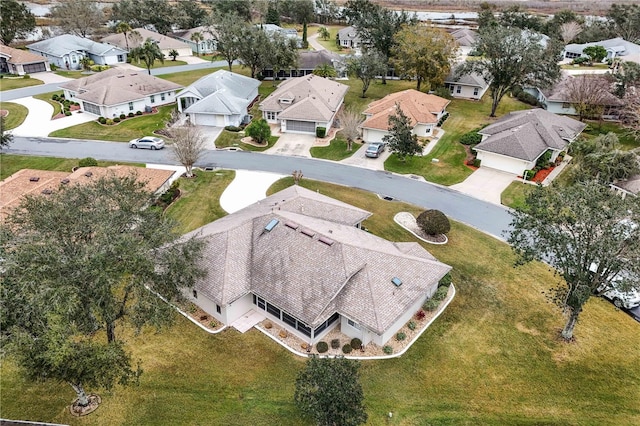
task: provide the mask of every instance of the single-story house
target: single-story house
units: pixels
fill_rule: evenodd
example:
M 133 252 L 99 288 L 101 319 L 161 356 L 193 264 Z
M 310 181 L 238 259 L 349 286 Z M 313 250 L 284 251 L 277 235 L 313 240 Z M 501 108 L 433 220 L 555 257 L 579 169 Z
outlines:
M 320 65 L 329 65 L 335 69 L 338 78 L 346 77 L 346 67 L 343 59 L 341 56 L 326 50 L 319 50 L 315 51 L 305 51 L 299 52 L 297 68 L 295 69 L 280 70 L 278 74 L 278 79 L 285 79 L 293 77 L 299 77 L 312 74 L 315 68 Z M 272 68 L 268 67 L 262 70 L 262 75 L 268 80 L 273 80 L 274 73 Z
M 217 48 L 215 37 L 216 33 L 215 28 L 207 26 L 199 26 L 191 29 L 174 31 L 171 35 L 174 38 L 190 46 L 193 52 L 201 54 L 211 54 L 215 52 Z M 198 42 L 192 40 L 193 35 L 199 33 L 202 37 L 204 39 Z
M 587 124 L 571 118 L 554 114 L 543 109 L 538 108 L 528 110 L 511 112 L 478 132 L 482 137 L 482 141 L 473 148 L 477 151 L 477 157 L 481 162 L 481 167 L 488 167 L 522 176 L 525 170 L 529 170 L 534 168 L 538 159 L 550 149 L 552 153 L 550 161 L 554 162 L 559 153 L 567 149 L 568 145 L 583 131 Z
M 149 75 L 146 71 L 136 71 L 114 68 L 90 76 L 66 82 L 59 86 L 64 90 L 65 98 L 79 103 L 83 112 L 107 118 L 112 118 L 124 114 L 148 111 L 155 107 L 175 102 L 177 91 L 184 87 L 172 82 Z
M 40 72 L 50 71 L 49 62 L 45 57 L 24 50 L 12 48 L 4 45 L 0 45 L 0 73 L 7 73 L 17 75 L 22 75 Z
M 469 73 L 456 76 L 456 67 L 454 67 L 444 80 L 444 85 L 450 92 L 452 97 L 456 98 L 480 100 L 483 96 L 489 87 L 490 82 L 485 79 L 481 74 L 475 73 Z
M 40 55 L 48 59 L 49 63 L 65 69 L 81 69 L 82 65 L 80 62 L 83 57 L 89 57 L 95 64 L 104 65 L 112 65 L 126 62 L 128 53 L 125 49 L 107 44 L 95 42 L 89 39 L 69 34 L 65 34 L 34 43 L 26 46 L 30 52 Z
M 467 56 L 472 50 L 477 38 L 478 34 L 477 32 L 468 28 L 463 28 L 454 30 L 450 33 L 458 45 L 459 47 L 459 51 L 462 56 Z
M 565 59 L 574 59 L 580 57 L 588 57 L 588 55 L 584 54 L 584 48 L 592 46 L 603 46 L 607 52 L 607 55 L 602 62 L 605 62 L 609 59 L 621 58 L 625 60 L 640 63 L 640 45 L 624 40 L 623 38 L 617 37 L 617 38 L 581 44 L 569 44 L 565 46 L 562 52 L 562 57 Z
M 156 42 L 161 51 L 165 57 L 169 57 L 172 50 L 176 50 L 178 52 L 178 56 L 192 56 L 192 48 L 186 43 L 171 37 L 163 35 L 159 33 L 142 28 L 137 28 L 127 33 L 127 40 L 124 33 L 117 33 L 104 37 L 101 41 L 108 44 L 117 46 L 123 49 L 126 49 L 128 44 L 129 49 L 137 47 L 149 38 Z M 132 36 L 132 32 L 137 32 L 141 37 L 137 37 L 137 41 Z
M 256 24 L 257 27 L 262 29 L 268 36 L 272 36 L 273 34 L 278 33 L 282 35 L 287 38 L 292 39 L 296 41 L 298 47 L 302 47 L 302 39 L 294 28 L 284 28 L 274 24 Z
M 364 122 L 360 126 L 363 133 L 362 139 L 366 142 L 382 142 L 384 136 L 389 134 L 389 116 L 396 114 L 396 104 L 410 120 L 414 134 L 420 137 L 431 136 L 438 122 L 446 113 L 446 108 L 450 101 L 446 99 L 412 89 L 393 93 L 377 101 L 372 102 L 363 113 L 366 117 Z
M 339 30 L 336 37 L 337 39 L 337 45 L 346 48 L 359 48 L 361 44 L 361 40 L 357 32 L 357 29 L 353 26 L 349 26 Z
M 237 126 L 250 120 L 249 109 L 258 96 L 259 80 L 224 70 L 219 70 L 201 78 L 186 88 L 177 96 L 178 110 L 188 115 L 190 122 L 197 125 L 214 126 Z
M 280 123 L 280 132 L 301 133 L 309 133 L 316 134 L 316 127 L 323 127 L 328 131 L 331 127 L 336 114 L 342 105 L 349 86 L 312 74 L 307 76 L 288 79 L 281 83 L 276 90 L 260 103 L 259 108 L 262 112 L 262 116 L 270 123 Z
M 589 95 L 583 92 L 591 87 L 606 88 L 613 90 L 611 81 L 606 77 L 602 75 L 595 75 L 583 74 L 574 76 L 565 74 L 562 79 L 550 88 L 531 87 L 523 89 L 528 93 L 536 97 L 540 103 L 546 110 L 557 114 L 574 115 L 578 115 L 574 107 L 576 92 L 578 97 L 586 100 L 591 99 Z M 591 96 L 594 104 L 604 107 L 602 119 L 618 119 L 621 107 L 624 106 L 624 102 L 608 90 L 598 90 L 596 95 Z M 584 87 L 580 86 L 584 83 Z
M 640 174 L 632 176 L 625 180 L 619 180 L 610 185 L 611 189 L 615 192 L 619 194 L 624 198 L 627 196 L 631 196 L 635 197 L 639 196 L 640 192 Z
M 362 340 L 363 344 L 373 343 L 382 346 L 407 322 L 436 291 L 439 280 L 452 268 L 437 260 L 416 242 L 393 243 L 360 229 L 360 225 L 371 213 L 299 186 L 292 186 L 241 210 L 210 223 L 188 234 L 204 241 L 205 246 L 200 265 L 208 272 L 186 296 L 218 321 L 228 325 L 254 311 L 298 337 L 314 344 L 339 324 L 343 334 Z

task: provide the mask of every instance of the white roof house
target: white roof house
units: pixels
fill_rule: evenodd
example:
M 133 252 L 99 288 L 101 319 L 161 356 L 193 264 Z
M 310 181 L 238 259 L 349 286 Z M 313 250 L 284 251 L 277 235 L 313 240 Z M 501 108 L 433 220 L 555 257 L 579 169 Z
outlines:
M 49 63 L 65 69 L 79 69 L 83 67 L 80 62 L 83 57 L 88 57 L 97 64 L 102 65 L 110 65 L 126 62 L 128 53 L 125 49 L 114 46 L 108 44 L 95 42 L 89 39 L 69 34 L 66 34 L 37 42 L 26 46 L 30 52 L 40 55 L 48 59 Z
M 623 38 L 617 37 L 617 38 L 581 44 L 570 44 L 566 45 L 562 52 L 563 59 L 572 59 L 583 56 L 588 56 L 583 53 L 585 48 L 592 46 L 603 46 L 607 52 L 607 56 L 604 60 L 617 58 L 621 58 L 625 60 L 640 63 L 640 45 L 624 40 Z
M 167 57 L 168 57 L 172 49 L 178 51 L 178 56 L 192 56 L 191 46 L 181 41 L 171 37 L 163 35 L 154 31 L 151 31 L 144 28 L 136 28 L 129 32 L 126 40 L 124 32 L 110 35 L 103 38 L 102 42 L 117 46 L 123 49 L 128 45 L 130 49 L 138 46 L 149 38 L 156 42 L 162 53 Z M 133 42 L 131 34 L 132 32 L 136 32 L 141 35 L 139 36 L 140 43 Z
M 188 115 L 190 122 L 197 125 L 214 126 L 238 126 L 242 123 L 248 121 L 248 110 L 258 96 L 258 89 L 261 81 L 225 70 L 219 70 L 201 78 L 183 90 L 177 97 L 179 111 Z

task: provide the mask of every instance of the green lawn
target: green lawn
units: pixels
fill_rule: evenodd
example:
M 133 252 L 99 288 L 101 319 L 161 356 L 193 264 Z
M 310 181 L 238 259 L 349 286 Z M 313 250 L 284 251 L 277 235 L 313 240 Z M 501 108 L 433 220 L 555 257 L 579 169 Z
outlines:
M 165 123 L 171 112 L 175 108 L 175 104 L 162 106 L 158 108 L 159 112 L 156 114 L 149 114 L 126 119 L 118 124 L 109 126 L 100 124 L 96 121 L 81 124 L 52 132 L 49 136 L 54 137 L 101 140 L 127 142 L 127 141 L 147 135 L 151 135 L 155 131 L 165 127 Z
M 232 132 L 225 130 L 223 130 L 218 138 L 215 142 L 216 148 L 224 148 L 237 147 L 243 150 L 248 151 L 255 151 L 260 152 L 265 150 L 273 146 L 277 141 L 280 138 L 276 136 L 271 136 L 266 146 L 257 146 L 241 142 L 241 135 L 237 132 Z
M 229 69 L 226 67 L 221 67 L 219 68 L 214 68 L 200 69 L 191 71 L 165 74 L 160 75 L 159 77 L 173 82 L 180 85 L 184 86 L 188 86 L 197 80 L 202 77 L 210 74 L 220 69 Z M 234 66 L 234 72 L 237 72 L 235 68 Z
M 78 165 L 78 159 L 71 159 L 51 157 L 44 157 L 28 156 L 4 154 L 0 154 L 0 180 L 4 179 L 9 176 L 18 171 L 26 168 L 39 170 L 62 171 L 68 171 L 70 174 L 72 168 Z M 108 166 L 122 163 L 103 161 L 98 161 L 98 166 Z M 145 167 L 141 164 L 129 164 L 131 165 Z
M 179 60 L 174 61 L 170 58 L 164 59 L 164 63 L 159 60 L 156 60 L 151 68 L 153 69 L 167 67 L 187 65 L 187 62 Z M 132 59 L 132 64 L 146 70 L 146 65 L 142 62 L 138 63 L 138 62 Z
M 320 25 L 308 28 L 309 30 L 314 29 L 308 33 L 309 36 L 316 33 L 320 27 L 325 27 L 329 29 L 330 37 L 326 40 L 320 37 L 317 38 L 317 41 L 326 49 L 332 52 L 343 54 L 347 54 L 352 53 L 351 49 L 342 49 L 336 45 L 336 40 L 338 31 L 346 27 L 335 25 Z
M 41 80 L 33 78 L 13 77 L 6 77 L 6 76 L 0 79 L 0 91 L 4 91 L 9 90 L 21 88 L 45 84 Z
M 313 147 L 309 150 L 312 157 L 317 158 L 335 161 L 340 161 L 353 155 L 362 145 L 354 142 L 351 151 L 347 151 L 347 141 L 341 137 L 341 133 L 338 133 L 337 137 L 332 140 L 329 146 L 323 147 Z
M 618 123 L 606 121 L 601 122 L 595 121 L 589 121 L 587 128 L 583 131 L 582 135 L 586 135 L 589 137 L 593 137 L 611 132 L 615 133 L 618 137 L 622 149 L 627 150 L 635 149 L 640 147 L 640 139 L 635 138 L 623 129 Z
M 370 425 L 634 425 L 640 423 L 640 413 L 638 323 L 603 300 L 593 299 L 587 304 L 576 329 L 576 342 L 567 345 L 556 338 L 563 321 L 560 312 L 541 294 L 558 281 L 544 264 L 534 264 L 518 269 L 512 268 L 514 258 L 508 245 L 461 224 L 453 223 L 447 246 L 424 245 L 438 259 L 453 266 L 453 277 L 458 293 L 451 305 L 402 357 L 391 360 L 362 362 L 361 378 Z M 175 424 L 274 425 L 305 425 L 293 403 L 294 381 L 304 362 L 256 330 L 241 334 L 232 329 L 210 336 L 183 318 L 160 334 L 145 329 L 143 334 L 125 333 L 134 360 L 140 360 L 144 371 L 139 385 L 100 392 L 103 404 L 97 411 L 81 419 L 70 416 L 65 409 L 75 394 L 67 384 L 29 384 L 19 377 L 11 359 L 3 360 L 0 399 L 4 418 L 36 419 L 73 425 L 171 425 Z M 414 241 L 411 236 L 390 219 L 398 211 L 419 212 L 417 208 L 397 202 L 387 202 L 367 192 L 302 179 L 302 185 L 375 213 L 365 224 L 372 233 L 395 241 Z M 220 193 L 230 177 L 224 172 L 212 172 L 188 182 L 180 181 L 186 195 L 178 203 L 191 203 L 166 213 L 170 216 L 188 218 L 202 208 L 209 213 L 185 226 L 188 230 L 222 214 L 210 192 Z M 291 185 L 291 177 L 275 186 Z
M 23 123 L 28 114 L 28 109 L 20 104 L 9 102 L 0 102 L 0 110 L 6 110 L 10 113 L 4 118 L 5 129 L 8 130 L 13 129 L 17 127 Z
M 59 70 L 55 71 L 55 75 L 56 74 L 64 77 L 76 79 L 88 76 L 92 74 L 85 74 L 84 75 L 83 70 Z
M 498 118 L 489 117 L 491 102 L 491 98 L 487 95 L 480 101 L 474 101 L 453 99 L 447 108 L 450 115 L 443 125 L 444 134 L 430 153 L 425 156 L 418 156 L 408 159 L 403 164 L 396 155 L 391 155 L 385 162 L 385 170 L 403 174 L 413 174 L 423 176 L 426 180 L 444 185 L 452 185 L 460 182 L 470 175 L 473 171 L 464 165 L 466 154 L 464 146 L 459 143 L 460 137 L 465 133 L 482 126 L 493 122 Z M 504 97 L 501 102 L 496 113 L 497 117 L 501 116 L 511 111 L 530 108 L 531 107 L 510 97 Z M 440 160 L 436 163 L 432 162 L 434 158 Z
M 561 65 L 561 69 L 566 70 L 598 70 L 609 69 L 609 65 L 607 64 L 596 64 L 598 63 L 591 65 L 577 65 L 567 64 Z
M 502 192 L 501 197 L 501 203 L 506 206 L 516 209 L 517 208 L 523 208 L 526 206 L 525 199 L 527 195 L 534 191 L 536 187 L 535 185 L 527 184 L 520 182 L 514 181 Z
M 34 98 L 42 100 L 49 103 L 54 109 L 52 116 L 53 117 L 60 113 L 61 111 L 61 104 L 58 102 L 52 100 L 52 96 L 55 94 L 62 95 L 63 93 L 62 91 L 59 91 L 55 92 L 51 92 L 32 96 L 34 97 Z

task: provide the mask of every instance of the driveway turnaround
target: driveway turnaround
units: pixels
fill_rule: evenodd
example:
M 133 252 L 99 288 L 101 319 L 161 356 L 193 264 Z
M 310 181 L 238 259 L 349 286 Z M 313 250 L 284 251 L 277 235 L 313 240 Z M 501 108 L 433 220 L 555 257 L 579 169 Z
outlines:
M 463 182 L 449 187 L 463 193 L 482 200 L 496 204 L 501 205 L 501 194 L 517 176 L 517 175 L 485 167 L 481 167 L 473 173 Z
M 73 112 L 72 115 L 52 120 L 53 108 L 49 103 L 32 97 L 12 100 L 12 102 L 25 106 L 29 111 L 25 121 L 19 126 L 12 130 L 13 136 L 25 136 L 46 137 L 53 131 L 84 123 L 95 120 L 95 115 L 81 113 L 78 111 Z
M 222 194 L 220 200 L 221 207 L 228 213 L 233 213 L 254 203 L 266 197 L 266 192 L 271 185 L 278 180 L 286 176 L 285 175 L 264 172 L 243 170 L 237 170 L 235 178 Z

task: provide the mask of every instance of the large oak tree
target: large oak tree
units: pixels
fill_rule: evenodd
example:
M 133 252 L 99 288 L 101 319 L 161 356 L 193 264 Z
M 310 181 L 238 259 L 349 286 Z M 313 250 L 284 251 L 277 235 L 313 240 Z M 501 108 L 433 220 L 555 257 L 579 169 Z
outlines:
M 15 0 L 4 0 L 0 2 L 0 39 L 3 44 L 8 45 L 16 38 L 23 38 L 32 31 L 34 30 L 36 23 L 35 17 L 26 5 Z

